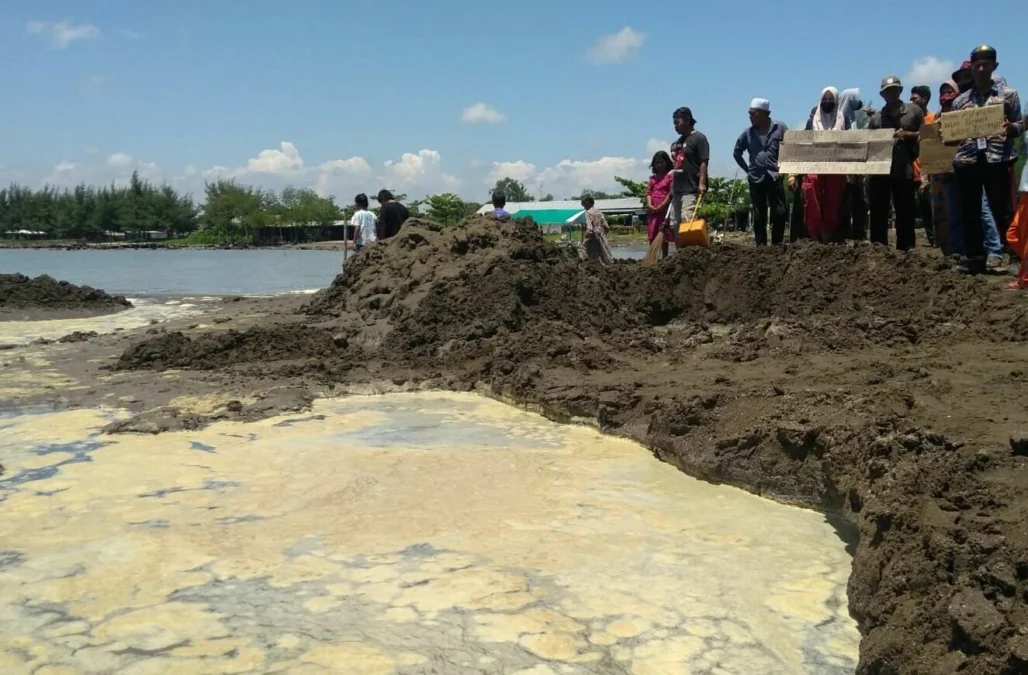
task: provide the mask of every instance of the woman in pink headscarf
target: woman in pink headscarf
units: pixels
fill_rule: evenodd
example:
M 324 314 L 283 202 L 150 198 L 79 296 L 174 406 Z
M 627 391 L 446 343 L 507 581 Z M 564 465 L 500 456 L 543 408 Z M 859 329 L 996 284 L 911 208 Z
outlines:
M 805 175 L 802 183 L 805 221 L 809 236 L 815 240 L 828 242 L 832 240 L 838 228 L 846 187 L 846 177 L 842 175 Z M 839 105 L 839 93 L 835 87 L 826 87 L 822 92 L 820 101 L 807 125 L 807 130 L 822 131 L 841 131 L 849 128 L 849 124 Z

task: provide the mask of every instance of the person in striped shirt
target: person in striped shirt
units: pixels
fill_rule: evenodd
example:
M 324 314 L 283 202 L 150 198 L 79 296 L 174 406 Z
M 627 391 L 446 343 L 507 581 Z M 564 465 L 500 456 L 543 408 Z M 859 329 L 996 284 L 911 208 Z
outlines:
M 953 110 L 957 111 L 993 105 L 1003 105 L 1005 121 L 1004 133 L 986 138 L 969 139 L 959 144 L 954 163 L 956 180 L 959 187 L 964 232 L 966 261 L 958 269 L 963 273 L 976 274 L 986 271 L 982 215 L 980 196 L 984 187 L 1000 236 L 1004 239 L 1013 215 L 1011 188 L 1011 174 L 1015 160 L 1014 139 L 1025 131 L 1018 91 L 994 79 L 994 73 L 998 65 L 996 49 L 987 45 L 981 45 L 973 50 L 970 58 L 973 81 L 972 88 L 959 95 L 953 103 Z M 1016 264 L 1016 258 L 1012 258 L 1011 264 Z

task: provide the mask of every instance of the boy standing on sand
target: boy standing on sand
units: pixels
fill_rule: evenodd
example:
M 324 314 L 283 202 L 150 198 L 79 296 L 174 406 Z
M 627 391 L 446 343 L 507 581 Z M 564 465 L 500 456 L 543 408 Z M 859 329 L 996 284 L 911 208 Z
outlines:
M 355 203 L 357 210 L 351 219 L 350 224 L 354 229 L 354 245 L 355 251 L 359 252 L 363 247 L 377 240 L 377 220 L 374 214 L 368 210 L 369 204 L 369 200 L 365 193 L 360 193 L 355 198 Z

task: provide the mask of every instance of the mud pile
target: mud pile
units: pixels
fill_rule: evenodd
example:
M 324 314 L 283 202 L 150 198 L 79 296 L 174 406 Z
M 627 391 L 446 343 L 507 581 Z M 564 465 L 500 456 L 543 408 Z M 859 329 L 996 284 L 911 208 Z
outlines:
M 0 274 L 0 311 L 25 309 L 118 311 L 132 306 L 125 297 L 111 295 L 101 290 L 85 286 L 79 286 L 44 275 L 34 278 L 19 274 Z
M 238 332 L 160 335 L 127 350 L 118 365 L 124 369 L 213 369 L 342 384 L 419 381 L 460 390 L 484 385 L 495 395 L 536 406 L 554 419 L 591 418 L 606 431 L 635 439 L 690 474 L 842 515 L 859 531 L 849 591 L 850 608 L 863 624 L 860 673 L 955 673 L 989 675 L 1028 672 L 1028 469 L 1028 433 L 1009 439 L 1004 430 L 1028 425 L 1022 402 L 1028 357 L 1028 306 L 1018 294 L 1003 292 L 988 280 L 957 277 L 931 256 L 900 254 L 880 247 L 801 245 L 753 250 L 731 247 L 686 250 L 658 265 L 581 263 L 573 250 L 546 241 L 533 226 L 474 217 L 453 228 L 409 220 L 398 236 L 367 248 L 290 323 Z

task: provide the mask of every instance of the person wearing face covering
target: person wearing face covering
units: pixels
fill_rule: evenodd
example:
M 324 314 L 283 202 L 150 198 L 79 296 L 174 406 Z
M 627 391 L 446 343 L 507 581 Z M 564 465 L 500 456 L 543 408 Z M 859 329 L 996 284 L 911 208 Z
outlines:
M 838 229 L 846 187 L 846 177 L 842 175 L 808 175 L 803 176 L 802 187 L 804 203 L 804 218 L 808 233 L 812 239 L 825 242 L 830 241 L 834 238 Z M 826 87 L 822 92 L 818 107 L 808 122 L 807 129 L 817 131 L 841 131 L 849 128 L 849 124 L 843 111 L 839 105 L 839 93 L 835 87 Z

